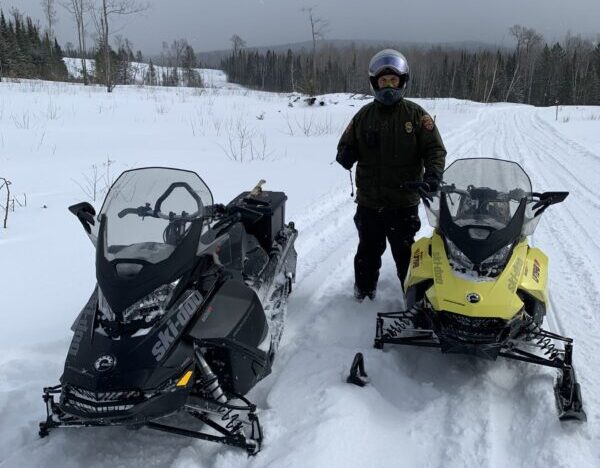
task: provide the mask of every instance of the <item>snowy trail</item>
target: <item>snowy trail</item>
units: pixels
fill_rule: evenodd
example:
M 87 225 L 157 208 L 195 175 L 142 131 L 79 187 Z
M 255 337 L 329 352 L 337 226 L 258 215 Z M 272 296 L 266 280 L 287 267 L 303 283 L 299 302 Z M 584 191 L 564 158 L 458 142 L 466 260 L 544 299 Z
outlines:
M 550 379 L 544 376 L 554 374 L 542 369 L 534 369 L 520 364 L 508 366 L 522 368 L 523 378 L 544 379 L 544 384 L 523 387 L 523 393 L 529 396 L 520 403 L 516 400 L 512 418 L 492 419 L 492 423 L 507 422 L 502 429 L 513 433 L 502 450 L 504 460 L 515 453 L 515 462 L 540 463 L 539 453 L 543 453 L 546 461 L 554 463 L 564 463 L 568 447 L 580 436 L 585 439 L 598 432 L 598 418 L 593 409 L 599 407 L 596 391 L 599 382 L 597 374 L 598 320 L 591 312 L 598 304 L 600 278 L 593 267 L 600 259 L 600 252 L 592 233 L 599 217 L 589 216 L 597 207 L 597 202 L 590 197 L 591 178 L 600 171 L 600 159 L 557 133 L 537 116 L 534 109 L 523 106 L 506 110 L 499 109 L 485 114 L 481 127 L 486 130 L 479 136 L 478 156 L 504 157 L 520 162 L 533 179 L 534 190 L 569 190 L 572 194 L 566 203 L 549 209 L 534 236 L 536 242 L 551 258 L 550 270 L 552 303 L 549 322 L 554 322 L 561 331 L 575 338 L 575 359 L 590 420 L 585 426 L 562 427 L 551 412 L 543 412 L 543 404 L 553 409 L 551 394 L 548 390 L 551 385 Z M 580 448 L 588 453 L 585 459 L 598 460 L 600 452 L 592 445 Z M 517 428 L 530 426 L 531 421 L 536 421 L 536 431 L 516 432 Z M 533 443 L 540 450 L 528 454 L 526 448 Z M 508 398 L 493 393 L 493 398 Z M 523 450 L 510 450 L 520 446 Z
M 160 148 L 171 148 L 172 133 L 184 139 L 177 165 L 195 167 L 198 150 L 207 174 L 229 171 L 233 178 L 222 187 L 215 183 L 219 199 L 237 193 L 240 183 L 265 177 L 289 194 L 287 219 L 294 220 L 299 231 L 297 281 L 289 303 L 285 329 L 272 374 L 247 395 L 257 404 L 265 433 L 264 449 L 253 459 L 234 449 L 146 430 L 134 431 L 118 428 L 55 431 L 48 439 L 38 440 L 35 425 L 42 415 L 41 387 L 55 382 L 61 371 L 69 333 L 39 335 L 29 348 L 10 348 L 0 355 L 0 468 L 27 466 L 101 467 L 106 466 L 243 468 L 424 466 L 429 467 L 581 466 L 597 467 L 600 459 L 600 360 L 596 354 L 600 346 L 600 281 L 599 198 L 594 194 L 600 180 L 600 156 L 573 141 L 546 122 L 537 108 L 505 104 L 483 105 L 454 100 L 422 102 L 438 119 L 449 152 L 448 163 L 460 157 L 495 157 L 513 159 L 524 166 L 537 190 L 570 190 L 568 201 L 547 210 L 534 236 L 534 243 L 550 256 L 551 305 L 547 326 L 575 338 L 575 362 L 589 419 L 587 425 L 560 424 L 556 416 L 553 393 L 554 371 L 522 363 L 501 361 L 489 362 L 461 355 L 443 355 L 437 350 L 387 346 L 383 352 L 372 348 L 376 312 L 400 310 L 399 287 L 390 253 L 385 254 L 376 301 L 357 304 L 352 299 L 353 261 L 357 240 L 353 217 L 355 211 L 346 174 L 330 164 L 338 133 L 313 138 L 287 134 L 287 123 L 301 122 L 316 109 L 288 108 L 287 97 L 261 93 L 254 96 L 226 90 L 204 97 L 175 95 L 161 92 L 143 97 L 146 113 L 165 103 L 174 115 L 165 131 L 155 120 L 168 120 L 169 110 L 139 121 L 134 128 L 146 139 L 148 129 L 164 137 L 165 146 L 153 141 Z M 225 128 L 240 109 L 286 154 L 279 160 L 252 163 L 244 166 L 209 159 L 210 139 L 223 146 L 227 135 L 219 136 L 220 117 L 212 106 L 214 101 L 231 106 L 222 121 Z M 195 98 L 206 99 L 200 108 L 208 123 L 205 139 L 182 137 L 181 117 L 200 110 L 191 107 Z M 364 353 L 371 384 L 362 389 L 344 383 L 353 355 L 359 351 Z M 335 127 L 343 127 L 362 102 L 335 95 L 341 105 L 327 108 Z M 82 249 L 88 248 L 65 214 L 50 246 L 66 238 Z M 77 268 L 61 271 L 71 278 L 90 268 L 92 263 L 74 259 Z M 18 152 L 18 134 L 7 133 L 7 146 L 17 154 L 29 152 L 28 146 Z M 164 163 L 164 156 L 147 156 L 141 151 L 130 162 L 137 165 L 141 159 Z M 21 245 L 26 235 L 1 240 L 0 247 Z M 73 194 L 67 190 L 52 201 L 65 207 Z M 65 322 L 73 320 L 71 305 L 63 301 Z M 116 120 L 122 111 L 117 100 L 109 101 Z M 432 232 L 421 210 L 422 236 Z M 133 90 L 126 103 L 135 106 L 140 98 Z M 92 112 L 107 107 L 103 101 L 90 107 Z M 11 94 L 9 104 L 25 98 Z M 266 110 L 265 121 L 253 118 Z M 100 114 L 91 117 L 91 124 L 105 116 Z M 14 165 L 25 175 L 27 166 Z M 85 95 L 90 102 L 101 97 Z

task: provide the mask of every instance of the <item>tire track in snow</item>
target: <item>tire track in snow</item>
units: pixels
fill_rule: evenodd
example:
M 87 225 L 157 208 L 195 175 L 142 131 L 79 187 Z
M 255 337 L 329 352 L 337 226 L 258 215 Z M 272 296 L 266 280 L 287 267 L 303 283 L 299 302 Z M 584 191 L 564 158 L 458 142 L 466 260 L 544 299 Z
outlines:
M 294 294 L 290 297 L 286 326 L 271 380 L 253 391 L 251 397 L 261 406 L 261 418 L 275 427 L 285 424 L 280 404 L 271 401 L 280 397 L 281 388 L 295 368 L 310 369 L 311 363 L 321 352 L 338 357 L 338 380 L 346 373 L 351 359 L 357 348 L 366 347 L 371 351 L 376 310 L 397 310 L 399 301 L 392 299 L 383 304 L 381 309 L 374 309 L 375 304 L 357 304 L 352 300 L 353 268 L 352 259 L 356 250 L 357 236 L 353 221 L 355 204 L 348 194 L 348 185 L 340 184 L 318 200 L 326 199 L 326 204 L 319 201 L 294 218 L 300 234 L 296 244 L 299 260 Z M 284 444 L 289 431 L 281 431 L 267 436 L 264 449 L 260 456 L 264 461 L 278 454 L 277 444 Z M 385 277 L 395 277 L 392 266 L 391 272 L 383 271 L 379 290 L 381 297 L 392 296 L 399 289 L 395 281 L 388 281 Z M 453 139 L 464 140 L 464 133 L 470 133 L 470 123 L 466 129 L 457 131 Z M 307 412 L 324 411 L 323 401 L 319 400 Z M 305 419 L 301 418 L 297 425 L 292 424 L 291 433 L 298 434 Z M 361 401 L 368 409 L 371 403 L 368 395 L 360 394 Z M 384 260 L 384 269 L 390 270 L 390 263 Z M 453 415 L 449 419 L 448 427 L 457 418 Z M 327 387 L 320 389 L 319 394 L 327 394 Z M 377 361 L 382 358 L 377 350 Z
M 496 121 L 502 131 L 506 152 L 505 156 L 522 164 L 533 179 L 534 189 L 542 181 L 544 188 L 557 190 L 574 188 L 579 182 L 575 180 L 566 181 L 560 171 L 563 165 L 551 151 L 544 148 L 546 143 L 558 147 L 563 144 L 557 136 L 536 125 L 531 108 L 524 107 L 515 112 L 511 111 L 511 115 L 503 115 L 501 111 Z M 589 235 L 578 221 L 577 213 L 560 206 L 547 212 L 536 233 L 536 238 L 542 236 L 541 248 L 548 253 L 553 265 L 559 265 L 550 270 L 555 274 L 562 269 L 561 282 L 566 282 L 568 290 L 575 291 L 582 289 L 587 303 L 584 308 L 597 303 L 596 281 L 585 280 L 583 288 L 580 281 L 564 273 L 564 268 L 575 262 L 582 268 L 586 270 L 586 259 L 580 256 L 581 248 L 585 246 L 580 243 L 581 232 L 588 241 Z M 531 387 L 524 388 L 525 394 L 532 393 L 531 405 L 524 410 L 520 404 L 516 419 L 525 424 L 530 420 L 539 421 L 540 429 L 537 433 L 528 433 L 521 439 L 514 440 L 515 446 L 524 448 L 518 461 L 524 463 L 522 456 L 527 445 L 533 444 L 544 449 L 544 457 L 548 463 L 564 463 L 564 450 L 559 449 L 557 443 L 549 443 L 548 433 L 553 433 L 560 437 L 568 429 L 561 426 L 553 415 L 549 418 L 547 413 L 540 413 L 540 407 L 546 404 L 552 404 L 551 391 L 549 382 L 538 388 L 535 382 Z M 598 340 L 589 336 L 589 332 L 581 330 L 577 323 L 580 318 L 576 316 L 565 328 L 561 323 L 562 319 L 550 309 L 548 322 L 557 322 L 559 328 L 569 330 L 566 335 L 574 335 L 577 344 L 575 356 L 576 364 L 593 361 L 595 356 L 587 350 L 589 346 L 598 350 Z M 565 289 L 551 282 L 552 294 L 556 304 L 564 310 L 565 298 L 557 295 Z M 598 407 L 592 392 L 598 385 L 595 378 L 593 385 L 585 386 L 581 371 L 579 376 L 582 381 L 582 390 L 589 388 L 589 396 L 593 398 L 591 407 Z M 529 375 L 537 375 L 548 382 L 548 370 L 524 369 Z M 598 325 L 592 320 L 592 315 L 587 312 L 583 317 L 587 324 L 585 328 L 597 331 Z M 573 433 L 585 436 L 587 429 L 583 427 L 573 429 Z M 580 346 L 583 337 L 588 338 L 584 348 Z M 576 155 L 577 148 L 565 154 L 571 156 Z M 530 463 L 539 463 L 539 458 L 533 457 Z M 568 249 L 574 243 L 580 248 Z M 585 403 L 589 403 L 590 399 L 584 394 Z M 589 270 L 585 276 L 593 279 Z M 589 452 L 590 447 L 581 447 Z
M 481 376 L 484 398 L 480 394 L 476 399 L 482 408 L 487 408 L 487 418 L 473 417 L 471 404 L 466 404 L 466 414 L 459 414 L 462 428 L 464 420 L 478 423 L 487 430 L 479 447 L 487 447 L 490 457 L 488 461 L 490 466 L 505 466 L 507 458 L 514 458 L 515 463 L 522 464 L 527 460 L 537 466 L 542 458 L 550 463 L 564 462 L 563 452 L 548 444 L 545 429 L 556 432 L 561 429 L 553 410 L 552 379 L 547 370 L 521 363 L 499 361 L 490 366 Z M 473 139 L 469 142 L 459 142 L 449 162 L 456 157 L 497 157 L 515 160 L 525 167 L 530 166 L 528 155 L 540 146 L 538 141 L 528 141 L 522 135 L 534 135 L 541 130 L 532 126 L 522 119 L 531 110 L 525 107 L 512 107 L 506 112 L 502 108 L 490 110 L 478 124 L 478 131 L 468 132 L 464 135 Z M 541 457 L 537 455 L 523 457 L 531 446 L 545 447 L 547 452 Z M 523 431 L 532 421 L 540 421 L 540 431 Z M 528 170 L 532 178 L 537 179 L 539 170 Z M 476 394 L 478 388 L 474 386 L 467 391 L 471 394 Z M 559 231 L 568 232 L 565 225 Z M 454 428 L 455 433 L 460 433 L 460 429 Z M 565 238 L 561 244 L 568 245 Z M 515 394 L 525 399 L 514 398 Z M 548 139 L 547 134 L 539 137 Z M 557 189 L 562 187 L 547 187 Z

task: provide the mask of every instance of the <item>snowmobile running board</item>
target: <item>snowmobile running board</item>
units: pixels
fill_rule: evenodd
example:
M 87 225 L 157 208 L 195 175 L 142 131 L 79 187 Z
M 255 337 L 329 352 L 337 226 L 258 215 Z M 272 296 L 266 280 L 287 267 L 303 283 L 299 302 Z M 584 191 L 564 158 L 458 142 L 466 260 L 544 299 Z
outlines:
M 559 373 L 554 388 L 558 416 L 561 421 L 570 420 L 587 421 L 587 417 L 583 407 L 580 386 L 577 381 L 572 362 L 573 340 L 569 338 L 538 328 L 535 336 L 539 338 L 559 340 L 565 343 L 564 351 L 559 352 L 552 348 L 542 348 L 549 357 L 542 357 L 516 347 L 510 340 L 511 347 L 503 347 L 497 355 L 507 359 L 526 362 L 557 369 Z M 436 348 L 443 349 L 433 330 L 409 328 L 407 318 L 412 316 L 410 310 L 401 312 L 378 313 L 374 347 L 382 350 L 385 344 L 394 344 Z M 356 353 L 346 382 L 365 387 L 367 380 L 361 378 L 366 376 L 363 354 Z M 384 319 L 392 319 L 396 321 L 388 329 L 384 330 Z M 405 332 L 413 333 L 414 335 L 402 337 Z
M 256 412 L 256 407 L 242 396 L 235 395 L 242 400 L 246 406 L 238 406 L 226 404 L 218 404 L 219 408 L 223 410 L 225 415 L 232 411 L 243 411 L 248 413 L 248 421 L 251 428 L 251 433 L 249 437 L 245 437 L 243 433 L 233 430 L 214 421 L 203 411 L 193 406 L 188 405 L 184 406 L 184 410 L 204 423 L 221 435 L 215 435 L 151 421 L 132 427 L 146 427 L 151 429 L 217 443 L 244 449 L 250 456 L 255 455 L 260 451 L 263 439 L 262 429 Z M 65 415 L 55 402 L 54 396 L 60 394 L 62 390 L 61 384 L 56 386 L 44 388 L 43 398 L 47 409 L 47 419 L 39 424 L 39 436 L 43 438 L 49 435 L 50 429 L 61 427 L 90 427 L 115 426 L 123 424 L 108 424 L 96 423 L 69 415 Z M 227 421 L 227 417 L 222 417 L 222 421 Z M 57 416 L 58 421 L 53 417 Z

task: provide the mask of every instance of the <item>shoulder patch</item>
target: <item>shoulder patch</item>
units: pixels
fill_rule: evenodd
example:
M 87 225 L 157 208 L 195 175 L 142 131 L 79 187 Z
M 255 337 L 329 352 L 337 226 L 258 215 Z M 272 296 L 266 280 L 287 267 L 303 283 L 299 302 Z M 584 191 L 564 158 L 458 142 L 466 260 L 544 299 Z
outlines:
M 425 128 L 427 130 L 431 132 L 435 128 L 435 124 L 433 120 L 430 115 L 426 114 L 422 116 L 421 121 L 421 126 Z

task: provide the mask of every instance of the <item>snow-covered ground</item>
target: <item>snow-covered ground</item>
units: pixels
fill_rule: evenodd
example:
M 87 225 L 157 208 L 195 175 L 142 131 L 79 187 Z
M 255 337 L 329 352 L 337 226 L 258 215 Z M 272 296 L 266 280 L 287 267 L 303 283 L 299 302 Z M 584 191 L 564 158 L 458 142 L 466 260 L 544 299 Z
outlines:
M 554 371 L 514 362 L 490 362 L 424 349 L 388 348 L 383 352 L 372 349 L 375 313 L 399 308 L 398 287 L 390 254 L 386 254 L 376 302 L 357 304 L 350 298 L 353 279 L 352 260 L 357 240 L 352 218 L 354 210 L 347 173 L 333 162 L 337 140 L 352 115 L 368 101 L 346 95 L 327 95 L 324 107 L 310 107 L 294 97 L 235 89 L 207 89 L 119 87 L 111 95 L 94 86 L 27 81 L 0 84 L 0 177 L 10 178 L 15 195 L 27 193 L 27 206 L 10 213 L 8 230 L 0 229 L 0 466 L 89 467 L 327 467 L 600 466 L 600 317 L 600 240 L 600 204 L 596 189 L 600 182 L 600 121 L 585 116 L 600 114 L 600 108 L 562 108 L 557 122 L 553 110 L 506 104 L 486 105 L 450 99 L 417 101 L 435 115 L 449 152 L 448 162 L 460 157 L 489 156 L 512 159 L 524 165 L 538 190 L 570 190 L 566 203 L 548 209 L 534 236 L 534 243 L 545 250 L 551 258 L 551 327 L 575 338 L 575 358 L 588 417 L 586 425 L 558 423 L 552 390 Z M 88 179 L 98 179 L 97 208 L 105 185 L 124 169 L 149 165 L 165 165 L 196 170 L 211 187 L 217 201 L 226 202 L 264 177 L 269 189 L 288 192 L 287 216 L 299 227 L 297 284 L 290 300 L 287 325 L 273 373 L 248 395 L 258 405 L 265 432 L 264 450 L 253 459 L 238 450 L 147 430 L 134 431 L 118 428 L 58 430 L 42 441 L 37 436 L 37 424 L 44 416 L 41 387 L 57 383 L 70 338 L 69 327 L 94 286 L 94 259 L 92 247 L 75 218 L 65 208 L 90 194 Z M 350 362 L 356 351 L 363 351 L 372 384 L 362 389 L 344 383 Z

